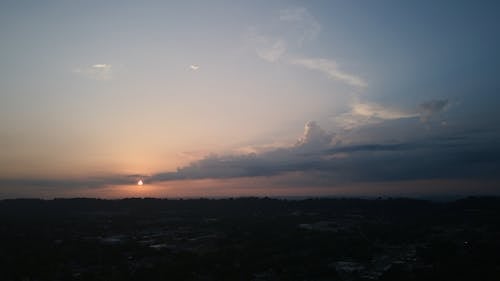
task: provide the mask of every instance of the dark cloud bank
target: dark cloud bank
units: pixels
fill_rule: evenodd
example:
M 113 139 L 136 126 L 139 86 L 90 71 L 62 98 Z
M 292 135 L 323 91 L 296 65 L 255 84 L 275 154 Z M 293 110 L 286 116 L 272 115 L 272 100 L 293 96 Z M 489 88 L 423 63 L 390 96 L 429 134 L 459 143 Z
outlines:
M 1 186 L 26 186 L 46 188 L 96 188 L 111 185 L 134 184 L 140 178 L 146 183 L 164 182 L 178 180 L 213 179 L 227 179 L 257 177 L 268 177 L 290 173 L 312 174 L 319 180 L 310 182 L 303 182 L 304 187 L 312 186 L 316 183 L 332 185 L 361 182 L 384 182 L 408 180 L 448 179 L 459 180 L 492 180 L 496 182 L 500 177 L 500 146 L 495 135 L 481 136 L 481 131 L 450 134 L 412 141 L 400 142 L 343 144 L 335 134 L 325 131 L 315 122 L 308 122 L 303 134 L 294 145 L 259 153 L 232 155 L 211 155 L 171 172 L 164 172 L 151 175 L 111 175 L 78 180 L 70 179 L 63 180 L 45 179 L 22 179 L 0 180 Z M 421 106 L 422 112 L 439 112 L 446 106 L 446 102 L 432 102 Z M 304 181 L 313 178 L 304 176 Z
M 398 143 L 343 145 L 335 141 L 335 135 L 326 132 L 314 122 L 310 122 L 306 125 L 304 134 L 294 146 L 274 150 L 258 154 L 235 155 L 223 156 L 212 155 L 181 168 L 174 172 L 159 173 L 147 178 L 149 182 L 188 179 L 219 178 L 218 179 L 243 177 L 272 176 L 289 172 L 318 172 L 331 179 L 332 184 L 343 182 L 409 180 L 445 178 L 456 179 L 483 179 L 498 178 L 500 159 L 500 146 L 493 142 L 473 140 L 460 136 L 436 138 L 412 142 Z

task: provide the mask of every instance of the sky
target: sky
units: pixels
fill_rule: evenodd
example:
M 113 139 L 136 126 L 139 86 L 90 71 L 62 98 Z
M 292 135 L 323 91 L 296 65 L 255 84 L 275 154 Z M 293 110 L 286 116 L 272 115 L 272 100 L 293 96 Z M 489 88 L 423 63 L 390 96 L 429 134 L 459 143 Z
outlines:
M 494 1 L 111 1 L 0 1 L 0 198 L 101 197 L 105 198 L 150 197 L 300 196 L 385 196 L 500 195 L 500 79 L 500 31 L 499 4 Z

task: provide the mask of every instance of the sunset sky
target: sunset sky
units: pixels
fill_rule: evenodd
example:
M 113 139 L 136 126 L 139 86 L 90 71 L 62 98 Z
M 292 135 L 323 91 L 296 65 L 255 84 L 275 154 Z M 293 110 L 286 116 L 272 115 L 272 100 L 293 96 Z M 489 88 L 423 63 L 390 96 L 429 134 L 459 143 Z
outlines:
M 35 197 L 105 197 L 318 196 L 404 196 L 500 194 L 500 6 L 494 1 L 138 1 L 0 1 L 0 198 Z

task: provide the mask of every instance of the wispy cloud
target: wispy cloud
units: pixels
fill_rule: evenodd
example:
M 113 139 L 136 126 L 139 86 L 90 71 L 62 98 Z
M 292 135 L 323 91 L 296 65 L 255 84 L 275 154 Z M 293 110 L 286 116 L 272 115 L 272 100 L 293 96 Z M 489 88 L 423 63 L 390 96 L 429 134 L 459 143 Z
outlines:
M 336 62 L 332 60 L 320 58 L 319 59 L 311 58 L 302 58 L 300 59 L 292 59 L 289 61 L 291 64 L 298 65 L 304 67 L 308 69 L 315 70 L 319 71 L 327 75 L 331 79 L 340 81 L 348 84 L 352 86 L 364 88 L 368 85 L 363 79 L 355 75 L 342 70 L 340 68 Z
M 436 100 L 432 100 L 424 102 L 419 105 L 417 109 L 420 117 L 423 122 L 427 122 L 437 115 L 446 110 L 449 104 L 449 100 L 447 99 L 434 99 Z
M 422 102 L 415 108 L 409 109 L 405 109 L 388 106 L 375 103 L 361 102 L 357 101 L 352 103 L 350 107 L 350 111 L 342 114 L 333 118 L 335 122 L 343 128 L 348 130 L 359 127 L 381 123 L 385 121 L 412 118 L 420 118 L 421 123 L 428 123 L 443 112 L 449 103 L 447 99 L 440 100 L 433 100 Z
M 195 64 L 191 64 L 189 67 L 190 70 L 197 71 L 200 67 L 200 66 Z
M 272 42 L 267 42 L 270 40 L 266 38 L 262 38 L 263 44 L 265 46 L 257 47 L 256 49 L 257 55 L 261 58 L 267 61 L 271 62 L 275 62 L 279 59 L 285 54 L 286 50 L 286 44 L 283 40 L 279 39 L 277 39 Z
M 266 61 L 273 63 L 279 62 L 291 65 L 297 65 L 307 69 L 321 72 L 331 79 L 339 81 L 355 87 L 362 88 L 367 87 L 367 82 L 359 76 L 348 72 L 342 69 L 335 60 L 324 58 L 312 58 L 302 55 L 290 54 L 289 49 L 295 47 L 301 49 L 304 43 L 312 41 L 317 38 L 322 28 L 320 23 L 303 7 L 294 7 L 279 11 L 279 22 L 282 28 L 279 36 L 275 35 L 267 35 L 252 28 L 248 36 L 248 40 L 255 49 L 257 56 Z
M 385 120 L 391 120 L 405 118 L 409 118 L 416 117 L 418 114 L 414 112 L 402 110 L 400 109 L 388 107 L 373 103 L 354 103 L 352 106 L 352 113 L 356 115 L 371 118 L 375 118 Z
M 258 57 L 264 60 L 272 63 L 278 61 L 287 51 L 287 44 L 285 39 L 272 36 L 268 36 L 261 33 L 255 28 L 250 28 L 246 37 L 247 42 L 251 47 Z
M 81 68 L 77 68 L 73 70 L 73 72 L 84 76 L 91 79 L 98 80 L 108 80 L 112 79 L 113 72 L 112 69 L 112 65 L 110 64 L 106 64 L 100 63 L 98 64 L 94 64 L 90 66 Z
M 320 32 L 322 27 L 320 23 L 310 14 L 306 8 L 300 7 L 292 7 L 280 11 L 279 16 L 280 21 L 293 25 L 292 28 L 298 31 L 297 42 L 300 47 L 306 42 L 312 40 L 316 38 Z
M 110 69 L 111 67 L 111 65 L 109 64 L 96 64 L 92 65 L 92 68 L 97 69 Z
M 140 179 L 141 175 L 104 175 L 104 176 L 81 178 L 34 178 L 12 179 L 0 179 L 0 186 L 7 186 L 18 187 L 27 186 L 49 188 L 82 188 L 80 187 L 89 188 L 98 188 L 104 186 L 113 185 L 136 184 L 138 179 Z

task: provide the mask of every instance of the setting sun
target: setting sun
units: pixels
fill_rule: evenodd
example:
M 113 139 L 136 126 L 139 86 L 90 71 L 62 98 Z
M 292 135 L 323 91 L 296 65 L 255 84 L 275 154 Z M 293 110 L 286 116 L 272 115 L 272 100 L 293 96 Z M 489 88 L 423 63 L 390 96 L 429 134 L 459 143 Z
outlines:
M 140 179 L 137 183 L 137 185 L 142 186 L 143 185 L 143 181 L 141 180 Z

